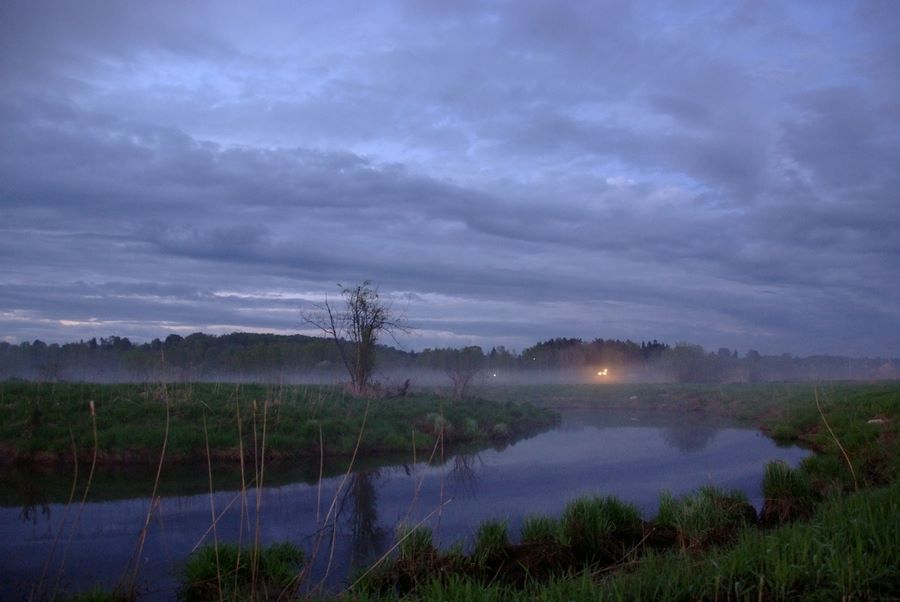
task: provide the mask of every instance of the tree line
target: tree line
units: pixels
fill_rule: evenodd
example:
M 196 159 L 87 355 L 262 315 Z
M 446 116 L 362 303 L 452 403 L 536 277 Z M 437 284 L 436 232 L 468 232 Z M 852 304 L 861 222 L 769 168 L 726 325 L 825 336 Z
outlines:
M 416 352 L 378 343 L 375 348 L 375 379 L 389 373 L 395 378 L 416 378 L 427 372 L 451 387 L 465 390 L 475 379 L 508 382 L 531 379 L 535 382 L 586 382 L 623 381 L 692 382 L 764 382 L 768 381 L 900 378 L 900 359 L 819 356 L 763 355 L 752 350 L 741 355 L 735 350 L 721 348 L 711 353 L 694 344 L 602 339 L 555 338 L 538 343 L 519 352 L 502 347 L 431 348 Z M 220 336 L 198 333 L 182 336 L 175 334 L 143 343 L 134 343 L 127 338 L 115 336 L 60 344 L 36 341 L 13 344 L 0 341 L 0 378 L 79 381 L 226 380 L 281 382 L 338 382 L 348 378 L 340 347 L 327 337 L 236 332 Z

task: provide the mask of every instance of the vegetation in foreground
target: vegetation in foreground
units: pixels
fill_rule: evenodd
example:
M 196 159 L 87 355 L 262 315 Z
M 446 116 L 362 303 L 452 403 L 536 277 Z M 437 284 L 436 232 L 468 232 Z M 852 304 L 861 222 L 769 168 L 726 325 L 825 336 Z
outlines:
M 590 564 L 577 571 L 559 572 L 544 581 L 539 574 L 525 576 L 517 583 L 460 570 L 444 571 L 440 559 L 430 561 L 438 570 L 422 574 L 415 587 L 404 592 L 359 586 L 347 598 L 355 600 L 390 600 L 400 597 L 425 602 L 443 600 L 492 601 L 519 599 L 551 601 L 610 600 L 619 601 L 668 600 L 886 600 L 900 597 L 900 555 L 896 545 L 900 538 L 900 485 L 896 482 L 889 487 L 829 498 L 808 521 L 793 523 L 771 531 L 747 528 L 739 532 L 733 547 L 711 547 L 703 555 L 682 549 L 666 551 L 651 548 L 626 554 L 614 568 Z
M 507 441 L 553 424 L 559 419 L 557 413 L 525 404 L 468 399 L 451 402 L 436 395 L 422 394 L 384 399 L 368 399 L 351 396 L 333 387 L 200 384 L 130 384 L 110 385 L 8 381 L 0 384 L 0 451 L 6 462 L 38 463 L 73 460 L 73 443 L 81 461 L 92 461 L 94 447 L 92 413 L 96 414 L 97 462 L 158 462 L 165 443 L 165 458 L 171 462 L 205 462 L 207 441 L 212 460 L 236 460 L 263 449 L 267 458 L 337 456 L 353 454 L 358 442 L 360 453 L 420 450 L 423 454 L 432 451 L 438 441 L 447 445 L 470 442 Z

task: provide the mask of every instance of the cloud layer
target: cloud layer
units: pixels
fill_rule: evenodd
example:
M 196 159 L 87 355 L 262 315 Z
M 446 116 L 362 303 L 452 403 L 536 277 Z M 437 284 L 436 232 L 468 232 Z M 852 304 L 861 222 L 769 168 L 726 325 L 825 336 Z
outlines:
M 337 291 L 335 284 L 373 279 L 417 328 L 405 345 L 505 344 L 517 348 L 551 336 L 655 338 L 773 352 L 900 355 L 900 170 L 899 9 L 893 2 L 845 3 L 679 3 L 677 10 L 654 3 L 335 3 L 246 5 L 63 3 L 5 3 L 0 9 L 0 286 L 0 334 L 10 340 L 65 340 L 114 334 L 143 339 L 178 331 L 303 330 L 300 307 Z

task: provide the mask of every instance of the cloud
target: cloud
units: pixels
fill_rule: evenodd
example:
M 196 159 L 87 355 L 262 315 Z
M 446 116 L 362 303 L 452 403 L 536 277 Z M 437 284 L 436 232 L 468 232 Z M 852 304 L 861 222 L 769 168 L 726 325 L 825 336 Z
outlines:
M 123 6 L 91 3 L 3 6 L 0 22 L 0 206 L 5 216 L 0 228 L 0 335 L 64 340 L 107 327 L 147 339 L 169 328 L 295 330 L 303 298 L 335 290 L 334 283 L 374 279 L 387 294 L 410 295 L 409 318 L 423 328 L 415 346 L 463 340 L 488 346 L 493 340 L 521 347 L 548 336 L 660 338 L 777 352 L 845 352 L 899 355 L 900 297 L 896 158 L 899 154 L 896 40 L 886 4 L 854 10 L 835 3 L 814 10 L 779 5 L 687 3 L 669 11 L 650 3 L 496 4 L 271 5 L 264 11 L 200 3 L 187 10 L 174 3 Z M 840 37 L 829 28 L 832 19 L 846 24 Z

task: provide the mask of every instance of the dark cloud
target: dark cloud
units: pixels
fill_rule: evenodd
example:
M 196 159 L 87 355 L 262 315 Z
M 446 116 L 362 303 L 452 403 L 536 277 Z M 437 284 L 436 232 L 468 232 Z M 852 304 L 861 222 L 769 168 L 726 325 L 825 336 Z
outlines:
M 899 239 L 897 45 L 893 3 L 800 5 L 690 2 L 666 10 L 652 3 L 507 3 L 273 4 L 262 10 L 210 5 L 89 3 L 5 4 L 0 9 L 0 258 L 0 336 L 59 340 L 112 333 L 145 338 L 191 329 L 225 332 L 232 328 L 294 331 L 301 328 L 300 308 L 345 283 L 371 278 L 406 308 L 419 330 L 408 345 L 499 343 L 521 347 L 548 336 L 660 338 L 777 352 L 841 352 L 900 355 Z

